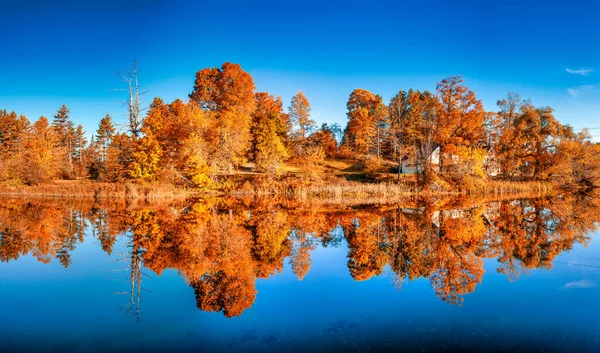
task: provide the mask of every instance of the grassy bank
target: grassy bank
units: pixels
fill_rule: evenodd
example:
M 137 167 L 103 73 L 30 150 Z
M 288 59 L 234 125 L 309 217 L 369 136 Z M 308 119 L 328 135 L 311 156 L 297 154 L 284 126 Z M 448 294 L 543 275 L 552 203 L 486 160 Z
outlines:
M 520 194 L 541 196 L 555 193 L 557 191 L 557 187 L 553 184 L 549 182 L 535 181 L 515 181 L 493 180 L 487 180 L 484 185 L 466 191 L 469 193 L 492 195 L 511 195 Z
M 106 199 L 139 199 L 152 200 L 181 198 L 185 198 L 195 195 L 193 191 L 176 187 L 166 184 L 150 184 L 120 183 L 107 183 L 74 180 L 70 181 L 58 181 L 51 183 L 32 186 L 0 186 L 0 195 L 16 197 L 41 197 L 64 198 L 83 198 Z
M 275 197 L 296 200 L 318 199 L 325 200 L 329 203 L 351 203 L 355 201 L 363 203 L 389 203 L 416 196 L 489 195 L 506 195 L 528 197 L 535 197 L 553 194 L 556 188 L 550 183 L 544 182 L 521 181 L 483 180 L 475 183 L 451 184 L 440 180 L 426 188 L 418 188 L 415 183 L 390 181 L 368 182 L 349 181 L 342 177 L 331 176 L 325 177 L 312 175 L 290 175 L 278 178 L 261 175 L 234 175 L 224 179 L 211 190 L 197 190 L 180 188 L 167 184 L 105 183 L 77 180 L 61 181 L 33 186 L 0 186 L 0 195 L 14 197 L 90 198 L 97 199 L 140 199 L 144 200 L 183 199 L 191 197 L 215 195 L 226 195 L 236 197 Z
M 330 177 L 324 178 L 304 176 L 273 178 L 261 176 L 254 176 L 250 178 L 230 178 L 223 188 L 224 193 L 234 196 L 253 196 L 262 197 L 275 196 L 301 200 L 316 198 L 325 199 L 341 202 L 349 200 L 361 200 L 380 203 L 391 202 L 409 197 L 420 196 L 473 195 L 507 195 L 529 197 L 535 197 L 554 194 L 556 190 L 555 186 L 549 182 L 527 181 L 479 180 L 475 182 L 463 183 L 459 184 L 446 182 L 441 179 L 424 188 L 417 187 L 416 183 L 409 183 L 391 181 L 369 182 L 350 181 L 339 177 Z

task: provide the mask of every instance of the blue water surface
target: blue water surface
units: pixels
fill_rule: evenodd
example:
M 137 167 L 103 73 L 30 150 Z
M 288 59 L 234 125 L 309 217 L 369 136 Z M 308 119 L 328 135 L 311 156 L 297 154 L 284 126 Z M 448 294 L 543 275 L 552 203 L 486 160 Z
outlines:
M 128 237 L 120 236 L 109 256 L 87 228 L 85 240 L 71 252 L 71 265 L 65 269 L 55 258 L 45 265 L 29 254 L 0 265 L 0 351 L 63 352 L 174 351 L 222 352 L 389 351 L 512 351 L 535 352 L 557 351 L 600 352 L 600 242 L 595 233 L 586 248 L 579 244 L 555 258 L 551 269 L 532 269 L 511 282 L 507 275 L 497 273 L 498 261 L 494 259 L 484 259 L 485 274 L 474 292 L 465 295 L 463 305 L 451 305 L 437 298 L 428 279 L 398 282 L 387 265 L 382 274 L 363 281 L 355 281 L 350 275 L 347 263 L 348 245 L 345 239 L 336 247 L 316 247 L 311 254 L 312 263 L 308 274 L 301 280 L 293 273 L 287 260 L 282 272 L 256 282 L 257 295 L 253 304 L 239 316 L 228 318 L 219 312 L 206 312 L 197 308 L 193 289 L 176 270 L 166 270 L 160 276 L 144 268 L 138 314 L 121 309 L 128 304 L 129 294 L 117 294 L 128 291 L 130 284 L 121 254 L 127 252 Z

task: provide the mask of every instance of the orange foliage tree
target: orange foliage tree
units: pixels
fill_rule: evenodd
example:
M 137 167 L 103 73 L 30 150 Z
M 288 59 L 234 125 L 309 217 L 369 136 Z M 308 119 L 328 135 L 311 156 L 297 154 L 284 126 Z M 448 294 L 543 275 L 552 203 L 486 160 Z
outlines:
M 211 163 L 216 170 L 232 173 L 234 167 L 242 163 L 250 146 L 251 137 L 250 132 L 252 117 L 255 107 L 254 91 L 255 87 L 252 77 L 237 64 L 224 63 L 221 68 L 209 68 L 201 70 L 196 73 L 195 87 L 189 97 L 207 112 L 209 119 L 214 120 L 207 144 L 212 147 L 211 152 L 213 156 Z
M 208 164 L 210 160 L 208 153 L 207 137 L 210 123 L 206 117 L 206 113 L 193 102 L 185 103 L 178 99 L 169 104 L 165 104 L 160 98 L 155 98 L 143 123 L 141 130 L 144 135 L 156 139 L 161 152 L 158 168 L 161 180 L 177 185 L 207 186 L 210 181 L 209 177 L 210 171 Z
M 453 154 L 459 153 L 461 147 L 472 149 L 480 148 L 484 135 L 484 111 L 481 101 L 476 98 L 475 93 L 467 87 L 461 84 L 464 82 L 461 76 L 455 76 L 444 79 L 438 83 L 436 89 L 438 98 L 440 102 L 439 119 L 435 140 L 440 144 L 440 170 L 442 170 L 447 163 L 446 159 Z
M 348 124 L 344 133 L 344 142 L 356 155 L 375 154 L 379 157 L 381 153 L 381 145 L 383 138 L 383 126 L 386 120 L 388 111 L 381 97 L 363 89 L 355 89 L 350 96 L 347 105 Z

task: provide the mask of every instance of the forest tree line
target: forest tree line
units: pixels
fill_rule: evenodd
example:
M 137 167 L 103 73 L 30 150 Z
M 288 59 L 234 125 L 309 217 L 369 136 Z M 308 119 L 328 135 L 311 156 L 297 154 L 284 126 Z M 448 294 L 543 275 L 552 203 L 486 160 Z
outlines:
M 460 76 L 446 78 L 438 83 L 435 92 L 401 89 L 386 105 L 381 96 L 363 89 L 354 89 L 347 103 L 347 125 L 343 130 L 338 124 L 318 126 L 312 118 L 309 99 L 299 90 L 285 110 L 281 98 L 265 92 L 257 92 L 252 77 L 237 64 L 225 63 L 219 68 L 206 68 L 197 72 L 193 88 L 186 101 L 178 99 L 168 103 L 156 97 L 142 116 L 137 89 L 137 75 L 123 76 L 129 84 L 129 121 L 125 128 L 119 128 L 108 113 L 100 122 L 89 142 L 81 125 L 75 125 L 66 106 L 61 106 L 51 120 L 43 116 L 32 124 L 25 116 L 0 110 L 0 181 L 6 185 L 34 185 L 58 179 L 89 179 L 108 182 L 138 181 L 149 182 L 158 181 L 177 185 L 205 188 L 220 177 L 233 174 L 246 162 L 254 162 L 253 171 L 275 175 L 284 174 L 286 163 L 292 163 L 308 173 L 328 159 L 362 160 L 368 171 L 380 173 L 391 172 L 403 173 L 403 165 L 414 165 L 420 171 L 419 178 L 425 185 L 440 175 L 457 181 L 469 177 L 485 179 L 493 167 L 502 178 L 560 181 L 566 184 L 596 186 L 600 179 L 600 163 L 594 157 L 600 150 L 599 144 L 591 142 L 587 131 L 576 132 L 556 119 L 551 107 L 537 107 L 513 93 L 498 102 L 498 110 L 486 112 L 473 91 L 466 87 Z M 435 150 L 439 151 L 439 161 L 434 162 L 431 157 Z

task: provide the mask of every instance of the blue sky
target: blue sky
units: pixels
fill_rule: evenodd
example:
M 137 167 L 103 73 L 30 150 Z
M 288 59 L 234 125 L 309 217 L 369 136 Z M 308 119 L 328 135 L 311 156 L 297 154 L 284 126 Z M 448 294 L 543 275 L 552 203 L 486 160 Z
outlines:
M 387 102 L 400 89 L 434 90 L 437 81 L 451 75 L 462 74 L 467 85 L 475 91 L 487 110 L 496 110 L 495 102 L 513 91 L 541 106 L 552 105 L 560 121 L 576 127 L 600 127 L 600 27 L 597 22 L 600 5 L 592 1 L 339 1 L 219 1 L 185 2 L 156 0 L 114 1 L 12 1 L 0 0 L 0 109 L 14 110 L 34 120 L 43 114 L 50 118 L 61 104 L 69 105 L 74 120 L 91 133 L 103 115 L 110 112 L 117 121 L 125 122 L 123 83 L 114 73 L 125 70 L 136 58 L 140 63 L 141 88 L 151 90 L 144 98 L 147 105 L 155 95 L 165 99 L 186 98 L 193 86 L 195 72 L 205 67 L 216 67 L 227 61 L 238 63 L 253 76 L 258 90 L 281 96 L 286 105 L 299 88 L 311 101 L 313 118 L 319 122 L 346 124 L 346 101 L 353 88 L 363 88 L 382 95 Z M 600 137 L 600 130 L 591 130 Z

